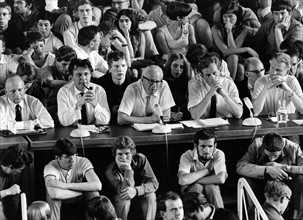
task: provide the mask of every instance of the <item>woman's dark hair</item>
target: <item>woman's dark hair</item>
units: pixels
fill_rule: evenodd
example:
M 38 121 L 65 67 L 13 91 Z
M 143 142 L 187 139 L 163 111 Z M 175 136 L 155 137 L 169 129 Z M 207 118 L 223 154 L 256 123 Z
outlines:
M 130 31 L 130 35 L 138 35 L 140 32 L 138 28 L 138 20 L 136 16 L 133 11 L 134 10 L 128 9 L 122 9 L 117 15 L 116 19 L 115 24 L 120 32 L 123 34 L 123 32 L 120 28 L 119 25 L 119 21 L 122 15 L 123 15 L 129 18 L 132 23 L 131 26 Z
M 235 26 L 236 25 L 240 25 L 238 24 L 242 23 L 243 18 L 242 15 L 242 9 L 239 4 L 233 1 L 232 0 L 229 4 L 223 5 L 222 9 L 221 10 L 221 21 L 223 24 L 223 15 L 226 14 L 231 13 L 236 15 L 237 19 Z
M 167 7 L 166 12 L 167 16 L 172 20 L 177 20 L 178 16 L 180 18 L 182 18 L 189 15 L 191 13 L 192 9 L 190 5 L 185 3 L 177 2 L 171 2 Z
M 164 69 L 163 73 L 164 71 L 164 76 L 165 78 L 170 77 L 172 77 L 171 70 L 171 66 L 172 62 L 173 62 L 180 59 L 184 61 L 184 64 L 183 71 L 180 77 L 179 78 L 183 76 L 187 77 L 186 76 L 186 74 L 188 70 L 187 69 L 187 65 L 185 63 L 185 58 L 183 54 L 171 54 L 168 59 L 165 65 Z

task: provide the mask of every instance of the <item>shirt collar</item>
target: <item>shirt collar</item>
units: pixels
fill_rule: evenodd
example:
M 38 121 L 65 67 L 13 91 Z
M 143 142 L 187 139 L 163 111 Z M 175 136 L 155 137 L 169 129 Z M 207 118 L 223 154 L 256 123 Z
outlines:
M 4 54 L 1 55 L 0 64 L 6 64 L 7 62 L 8 61 L 4 58 L 6 58 Z
M 15 109 L 15 108 L 17 104 L 16 104 L 10 100 L 8 96 L 7 95 L 7 99 L 10 106 L 14 109 Z M 23 100 L 19 103 L 18 104 L 21 108 L 22 110 L 24 106 L 24 100 Z

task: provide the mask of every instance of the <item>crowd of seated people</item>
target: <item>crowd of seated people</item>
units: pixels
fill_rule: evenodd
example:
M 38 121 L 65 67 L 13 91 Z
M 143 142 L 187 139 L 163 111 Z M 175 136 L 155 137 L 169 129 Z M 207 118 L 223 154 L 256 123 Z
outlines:
M 8 0 L 0 2 L 0 119 L 8 121 L 23 121 L 25 127 L 38 127 L 44 129 L 63 126 L 76 126 L 80 119 L 82 124 L 105 125 L 109 124 L 128 125 L 135 123 L 159 123 L 163 115 L 173 122 L 194 119 L 219 117 L 232 118 L 248 117 L 251 112 L 242 104 L 246 96 L 253 102 L 255 116 L 276 113 L 282 102 L 289 113 L 303 114 L 303 25 L 303 4 L 298 0 L 268 0 L 264 1 L 226 0 L 211 1 L 179 0 L 109 0 L 107 5 L 98 1 L 82 0 L 60 1 Z M 127 219 L 132 198 L 140 199 L 143 216 L 147 219 L 154 219 L 156 215 L 156 191 L 159 184 L 146 157 L 135 150 L 133 141 L 123 137 L 116 141 L 116 148 L 113 152 L 115 159 L 105 173 L 115 192 L 113 207 L 117 208 L 113 218 Z M 224 183 L 227 176 L 224 153 L 216 148 L 216 137 L 209 130 L 194 137 L 195 148 L 181 155 L 178 177 L 183 193 L 197 192 L 204 195 L 206 202 L 201 202 L 201 207 L 184 206 L 181 217 L 191 212 L 208 211 L 214 216 L 224 207 L 218 186 Z M 82 158 L 78 158 L 72 144 L 62 140 L 57 143 L 64 148 L 55 152 L 55 161 L 61 166 L 55 168 L 47 166 L 44 173 L 50 207 L 42 203 L 34 203 L 29 209 L 51 210 L 51 219 L 59 219 L 61 203 L 55 200 L 71 199 L 80 195 L 84 197 L 78 200 L 79 204 L 90 201 L 86 194 L 101 190 L 101 182 L 95 174 L 89 161 L 81 162 Z M 288 173 L 298 175 L 303 171 L 270 164 L 267 169 L 263 166 L 276 160 L 281 154 L 276 159 L 260 163 L 263 167 L 257 175 L 242 171 L 249 169 L 243 158 L 237 166 L 237 173 L 258 179 L 261 175 L 283 180 Z M 61 184 L 74 168 L 69 165 L 76 161 L 87 174 L 78 179 L 86 178 L 87 184 Z M 180 206 L 197 195 L 193 194 L 183 198 L 171 192 L 164 199 Z M 266 147 L 272 144 L 267 143 L 262 145 L 261 153 L 270 157 L 277 151 L 282 154 L 282 146 Z M 160 218 L 169 219 L 168 203 L 164 201 L 158 214 Z M 302 207 L 295 206 L 294 219 L 303 219 Z M 101 197 L 88 207 L 95 210 L 88 213 L 97 213 Z M 292 189 L 298 204 L 301 191 L 300 187 Z M 280 169 L 280 175 L 273 175 L 272 167 Z M 277 145 L 276 139 L 264 139 Z M 138 169 L 147 169 L 142 177 Z M 290 165 L 303 166 L 296 161 Z M 0 191 L 0 199 L 7 196 Z M 138 162 L 128 164 L 128 159 Z M 297 146 L 293 142 L 292 153 Z M 66 167 L 62 173 L 56 170 Z M 16 168 L 25 166 L 20 162 Z M 179 208 L 173 208 L 175 214 Z

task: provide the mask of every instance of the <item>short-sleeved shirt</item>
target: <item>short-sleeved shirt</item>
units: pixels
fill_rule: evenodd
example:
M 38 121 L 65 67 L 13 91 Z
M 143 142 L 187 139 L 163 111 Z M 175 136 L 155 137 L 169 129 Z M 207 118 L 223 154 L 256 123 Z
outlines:
M 57 160 L 53 160 L 47 164 L 44 168 L 44 178 L 47 176 L 54 176 L 56 180 L 58 180 L 65 183 L 79 183 L 83 181 L 85 177 L 86 172 L 89 170 L 94 168 L 90 161 L 87 158 L 76 156 L 74 163 L 73 168 L 68 171 L 65 170 L 61 168 Z
M 190 80 L 188 90 L 189 88 L 189 97 L 188 108 L 190 111 L 190 108 L 194 107 L 200 103 L 205 97 L 211 88 L 206 82 L 200 75 L 196 75 L 195 77 Z M 220 84 L 222 85 L 222 89 L 226 92 L 227 92 L 228 96 L 237 103 L 242 105 L 237 88 L 233 81 L 224 77 L 220 77 L 219 80 Z M 225 101 L 221 95 L 215 94 L 217 96 L 216 111 L 216 116 L 219 117 L 232 117 L 232 115 L 228 109 L 228 107 Z M 202 116 L 202 118 L 206 118 L 209 117 L 210 107 L 211 103 L 210 101 L 205 112 Z
M 226 172 L 227 174 L 225 159 L 225 155 L 222 150 L 216 149 L 212 157 L 207 163 L 203 164 L 203 163 L 199 161 L 198 156 L 197 148 L 196 147 L 192 150 L 188 150 L 184 153 L 182 155 L 180 159 L 179 167 L 178 172 L 182 171 L 182 172 L 186 173 L 190 173 L 199 171 L 203 170 L 207 167 L 213 167 L 213 170 L 210 171 L 215 175 L 216 175 L 222 172 Z
M 271 112 L 276 113 L 279 107 L 278 104 L 278 100 L 283 98 L 286 102 L 286 108 L 288 113 L 295 113 L 296 109 L 291 99 L 286 92 L 282 89 L 274 87 L 273 87 L 267 90 L 267 92 L 265 102 L 261 112 L 260 111 L 260 115 L 266 115 Z M 269 75 L 266 75 L 261 77 L 255 82 L 254 91 L 252 95 L 252 99 L 255 100 L 259 95 L 262 91 L 265 86 L 269 83 L 270 79 Z M 292 89 L 294 93 L 302 99 L 302 90 L 298 81 L 295 76 L 286 75 L 285 77 L 285 81 L 288 86 Z
M 57 50 L 58 49 L 62 46 L 63 46 L 63 45 L 62 41 L 58 38 L 51 32 L 50 31 L 50 36 L 47 38 L 45 38 L 45 50 L 51 53 L 55 54 L 55 53 Z
M 19 64 L 18 63 L 12 56 L 8 55 L 6 55 L 2 54 L 0 61 L 0 89 L 4 88 L 5 86 L 5 82 L 8 75 L 12 73 L 16 73 L 17 68 Z
M 142 81 L 141 79 L 129 85 L 126 89 L 121 102 L 118 112 L 122 112 L 130 116 L 142 117 L 146 116 L 146 112 L 145 112 L 148 94 L 144 90 Z M 158 104 L 162 111 L 166 110 L 170 108 L 175 105 L 170 89 L 166 81 L 163 80 L 156 93 L 152 95 L 151 100 L 152 106 Z

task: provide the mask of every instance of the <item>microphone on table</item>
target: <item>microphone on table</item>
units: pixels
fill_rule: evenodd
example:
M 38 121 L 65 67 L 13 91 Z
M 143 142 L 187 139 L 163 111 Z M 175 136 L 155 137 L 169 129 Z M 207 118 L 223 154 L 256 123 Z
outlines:
M 159 123 L 161 124 L 155 126 L 152 130 L 153 134 L 154 133 L 162 134 L 169 133 L 172 131 L 170 127 L 167 126 L 164 120 L 164 118 L 162 114 L 162 111 L 159 105 L 157 104 L 155 104 L 154 109 L 155 107 L 155 111 L 159 116 L 160 114 L 160 121 L 163 123 Z
M 243 99 L 246 106 L 249 110 L 250 114 L 250 118 L 245 118 L 247 119 L 243 120 L 242 125 L 247 126 L 257 126 L 262 124 L 261 120 L 255 117 L 254 116 L 254 111 L 253 106 L 249 98 L 247 97 L 246 97 Z

